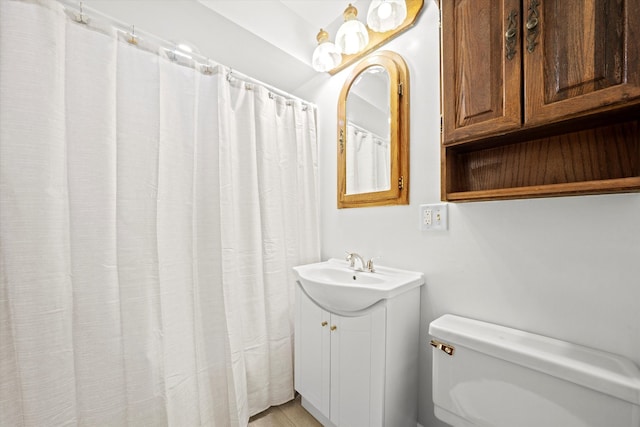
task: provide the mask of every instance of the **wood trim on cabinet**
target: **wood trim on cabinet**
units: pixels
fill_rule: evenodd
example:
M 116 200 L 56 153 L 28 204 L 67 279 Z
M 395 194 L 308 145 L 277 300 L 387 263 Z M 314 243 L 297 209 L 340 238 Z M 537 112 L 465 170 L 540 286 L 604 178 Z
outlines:
M 516 199 L 538 197 L 568 196 L 573 195 L 596 194 L 630 192 L 636 192 L 640 191 L 640 177 L 590 181 L 575 183 L 569 183 L 522 187 L 518 187 L 488 190 L 482 191 L 473 191 L 453 192 L 448 194 L 446 200 L 452 202 L 499 200 L 502 199 Z

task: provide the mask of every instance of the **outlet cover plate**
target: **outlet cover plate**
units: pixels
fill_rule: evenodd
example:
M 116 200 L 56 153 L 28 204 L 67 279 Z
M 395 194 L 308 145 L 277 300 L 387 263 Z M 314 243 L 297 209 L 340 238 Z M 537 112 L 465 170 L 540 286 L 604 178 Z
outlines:
M 443 231 L 448 229 L 448 205 L 445 203 L 438 203 L 436 204 L 422 204 L 419 208 L 419 227 L 421 231 Z

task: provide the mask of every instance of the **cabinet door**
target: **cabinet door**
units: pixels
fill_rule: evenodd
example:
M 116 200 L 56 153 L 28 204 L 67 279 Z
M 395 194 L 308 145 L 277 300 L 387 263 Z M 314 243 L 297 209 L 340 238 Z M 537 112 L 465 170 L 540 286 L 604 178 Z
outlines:
M 386 313 L 384 307 L 378 307 L 365 316 L 353 317 L 344 317 L 331 314 L 331 324 L 336 327 L 331 333 L 331 422 L 338 426 L 382 426 L 384 421 L 385 328 Z
M 640 0 L 523 0 L 525 6 L 523 10 L 524 20 L 523 50 L 525 73 L 525 124 L 534 124 L 555 121 L 591 112 L 604 110 L 615 104 L 619 104 L 640 97 L 640 64 L 639 60 L 640 38 Z
M 295 364 L 294 368 L 295 376 L 295 389 L 308 401 L 324 415 L 329 418 L 330 402 L 329 396 L 330 390 L 330 340 L 329 329 L 330 315 L 312 302 L 300 288 L 300 284 L 296 284 L 295 341 Z
M 521 107 L 521 93 L 520 0 L 443 0 L 441 8 L 442 44 L 441 48 L 442 68 L 442 83 L 443 143 L 450 143 L 519 128 L 522 122 Z

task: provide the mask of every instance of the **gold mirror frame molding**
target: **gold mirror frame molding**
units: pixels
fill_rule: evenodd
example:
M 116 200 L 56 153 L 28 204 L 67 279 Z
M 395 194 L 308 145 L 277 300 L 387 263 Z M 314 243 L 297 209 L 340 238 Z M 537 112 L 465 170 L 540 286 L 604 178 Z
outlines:
M 366 58 L 357 65 L 346 80 L 339 97 L 338 106 L 338 134 L 337 157 L 338 180 L 337 185 L 337 202 L 338 208 L 363 207 L 376 206 L 409 204 L 409 113 L 410 109 L 409 100 L 409 74 L 407 66 L 404 60 L 399 54 L 389 51 L 380 51 Z M 346 111 L 347 99 L 350 89 L 360 74 L 372 66 L 383 66 L 390 76 L 390 92 L 389 96 L 390 108 L 390 189 L 385 191 L 353 194 L 346 194 L 347 185 L 346 158 L 347 128 Z
M 402 24 L 398 28 L 385 32 L 375 32 L 367 27 L 369 38 L 369 42 L 365 49 L 360 52 L 351 55 L 343 54 L 341 64 L 329 71 L 329 75 L 333 75 L 354 63 L 360 59 L 367 55 L 413 26 L 424 5 L 424 0 L 406 0 L 407 12 L 407 16 Z

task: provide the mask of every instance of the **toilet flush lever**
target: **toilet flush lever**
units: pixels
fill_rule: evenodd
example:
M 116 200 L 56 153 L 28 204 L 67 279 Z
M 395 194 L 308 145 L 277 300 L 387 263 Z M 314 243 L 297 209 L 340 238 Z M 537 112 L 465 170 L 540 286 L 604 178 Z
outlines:
M 430 342 L 431 346 L 432 346 L 445 352 L 448 356 L 453 356 L 455 351 L 455 347 L 452 346 L 441 342 L 436 340 L 431 340 Z

